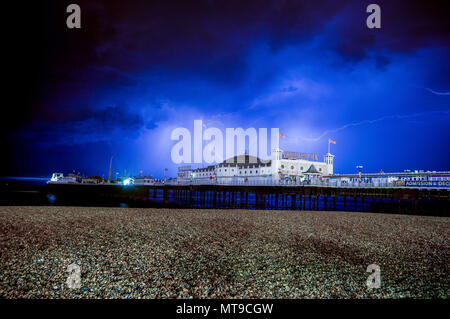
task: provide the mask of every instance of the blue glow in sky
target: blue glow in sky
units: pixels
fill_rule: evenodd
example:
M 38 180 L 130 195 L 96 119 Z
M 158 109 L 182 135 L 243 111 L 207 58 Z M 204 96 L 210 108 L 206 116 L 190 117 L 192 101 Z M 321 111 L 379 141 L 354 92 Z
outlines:
M 279 142 L 283 150 L 319 153 L 320 157 L 327 151 L 328 137 L 337 140 L 331 151 L 335 154 L 335 172 L 356 172 L 355 165 L 363 165 L 365 171 L 402 171 L 406 169 L 449 170 L 450 78 L 450 46 L 449 5 L 439 1 L 429 4 L 418 1 L 377 1 L 382 10 L 382 28 L 369 30 L 365 25 L 367 1 L 265 1 L 209 1 L 128 3 L 121 1 L 79 1 L 83 16 L 82 30 L 64 29 L 65 1 L 45 4 L 42 27 L 24 36 L 41 38 L 40 45 L 18 48 L 24 56 L 31 51 L 38 56 L 23 64 L 17 60 L 17 68 L 32 65 L 37 70 L 34 81 L 27 86 L 28 99 L 20 104 L 11 125 L 3 135 L 9 160 L 1 175 L 45 176 L 55 172 L 83 172 L 89 175 L 107 175 L 110 155 L 114 155 L 114 172 L 126 170 L 136 176 L 141 168 L 146 175 L 162 176 L 164 167 L 169 167 L 168 175 L 175 175 L 177 166 L 171 162 L 170 151 L 175 142 L 170 140 L 170 132 L 177 127 L 193 128 L 193 121 L 201 118 L 207 127 L 279 128 L 287 136 Z

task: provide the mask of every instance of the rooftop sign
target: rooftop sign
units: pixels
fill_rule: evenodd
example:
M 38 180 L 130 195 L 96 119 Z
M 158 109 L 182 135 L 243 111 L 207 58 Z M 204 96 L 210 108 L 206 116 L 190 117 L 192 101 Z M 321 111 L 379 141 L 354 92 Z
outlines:
M 318 161 L 318 157 L 317 154 L 313 153 L 302 153 L 298 152 L 284 151 L 283 154 L 283 159 L 302 159 L 314 161 Z

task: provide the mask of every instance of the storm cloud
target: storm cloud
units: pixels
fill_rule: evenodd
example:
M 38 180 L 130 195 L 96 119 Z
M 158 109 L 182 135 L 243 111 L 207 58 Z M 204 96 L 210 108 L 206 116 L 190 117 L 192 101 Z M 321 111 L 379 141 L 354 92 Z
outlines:
M 98 167 L 91 158 L 106 160 L 111 153 L 127 154 L 123 164 L 130 171 L 142 168 L 157 172 L 167 165 L 174 172 L 176 167 L 170 163 L 170 128 L 191 127 L 194 118 L 219 127 L 279 127 L 287 136 L 282 147 L 322 153 L 327 136 L 317 139 L 327 131 L 337 141 L 337 170 L 350 171 L 355 163 L 371 159 L 368 169 L 404 169 L 402 154 L 409 153 L 415 158 L 410 165 L 448 170 L 448 149 L 432 147 L 427 141 L 439 144 L 449 137 L 448 122 L 449 96 L 438 92 L 449 92 L 450 12 L 448 1 L 377 1 L 382 11 L 382 29 L 368 29 L 365 23 L 367 17 L 366 8 L 371 1 L 308 1 L 304 0 L 242 1 L 118 1 L 78 0 L 82 13 L 82 29 L 72 30 L 65 28 L 66 8 L 71 1 L 34 2 L 15 32 L 8 35 L 8 60 L 7 71 L 9 100 L 14 101 L 15 109 L 2 129 L 2 143 L 9 156 L 9 163 L 3 166 L 4 174 L 42 174 L 53 169 L 50 164 L 36 167 L 29 159 L 32 153 L 54 149 L 76 149 L 84 168 L 95 173 Z M 70 170 L 74 163 L 61 154 L 61 170 Z M 413 122 L 410 114 L 425 114 Z M 380 153 L 389 153 L 394 160 L 388 161 Z M 431 158 L 421 156 L 425 152 L 436 152 Z M 20 12 L 20 8 L 11 5 L 10 12 Z M 350 123 L 363 123 L 355 127 Z

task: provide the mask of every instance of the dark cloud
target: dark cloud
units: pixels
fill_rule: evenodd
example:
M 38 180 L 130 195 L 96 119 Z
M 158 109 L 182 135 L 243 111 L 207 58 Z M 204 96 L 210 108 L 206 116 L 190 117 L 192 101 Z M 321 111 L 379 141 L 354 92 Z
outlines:
M 155 129 L 157 126 L 154 120 L 144 120 L 143 116 L 130 112 L 126 105 L 105 107 L 105 109 L 93 110 L 86 108 L 75 114 L 71 120 L 56 123 L 43 121 L 34 123 L 26 129 L 25 135 L 29 140 L 48 146 L 62 144 L 66 145 L 103 142 L 114 142 L 118 139 L 132 139 L 137 137 L 141 134 L 143 129 Z
M 43 57 L 37 90 L 41 96 L 35 97 L 45 100 L 50 104 L 58 105 L 57 101 L 53 100 L 55 89 L 73 97 L 80 96 L 82 101 L 91 89 L 117 89 L 136 86 L 140 75 L 166 69 L 189 73 L 230 85 L 238 85 L 245 79 L 247 51 L 260 42 L 268 43 L 272 50 L 280 50 L 285 46 L 305 42 L 322 31 L 326 35 L 321 46 L 326 50 L 333 50 L 350 62 L 356 62 L 367 57 L 369 52 L 374 50 L 405 51 L 436 45 L 448 44 L 450 32 L 449 6 L 447 1 L 377 1 L 382 9 L 382 30 L 370 30 L 364 25 L 367 17 L 366 6 L 373 1 L 295 0 L 247 1 L 222 0 L 218 1 L 143 1 L 127 2 L 116 0 L 81 0 L 77 3 L 82 7 L 82 30 L 70 30 L 65 27 L 65 8 L 71 1 L 45 1 L 42 35 L 42 45 L 32 48 L 35 54 Z M 376 64 L 383 68 L 389 63 L 388 57 L 377 57 Z M 70 87 L 71 93 L 65 88 Z
M 46 39 L 45 49 L 48 65 L 56 79 L 66 79 L 72 71 L 78 72 L 89 66 L 108 67 L 112 66 L 121 72 L 136 73 L 158 66 L 163 66 L 176 68 L 197 66 L 206 62 L 219 63 L 226 67 L 235 61 L 237 67 L 240 59 L 236 56 L 258 41 L 267 41 L 275 48 L 294 42 L 324 26 L 329 19 L 339 12 L 348 1 L 337 2 L 328 0 L 322 4 L 312 1 L 279 0 L 275 1 L 142 1 L 135 2 L 83 0 L 78 2 L 82 9 L 82 29 L 74 31 L 60 27 L 65 24 L 65 8 L 70 1 L 55 1 L 46 3 L 46 19 L 45 23 Z
M 269 42 L 275 48 L 301 41 L 324 28 L 329 22 L 336 21 L 342 52 L 354 52 L 372 47 L 396 50 L 406 50 L 430 45 L 442 39 L 447 40 L 450 30 L 448 1 L 377 1 L 382 9 L 382 30 L 368 30 L 365 24 L 367 15 L 365 7 L 373 1 L 289 0 L 259 1 L 140 1 L 136 2 L 83 0 L 79 3 L 83 10 L 83 28 L 77 33 L 57 27 L 64 20 L 65 14 L 47 22 L 47 30 L 56 34 L 61 46 L 50 45 L 51 50 L 61 50 L 62 55 L 55 66 L 62 67 L 71 62 L 73 67 L 87 65 L 114 66 L 123 72 L 135 72 L 163 64 L 174 67 L 204 63 L 206 58 L 215 61 L 238 54 L 256 42 L 263 40 Z M 69 1 L 57 1 L 46 7 L 62 12 Z
M 74 1 L 65 0 L 31 1 L 25 11 L 21 2 L 4 3 L 5 21 L 9 26 L 4 42 L 6 91 L 4 99 L 11 110 L 1 128 L 1 142 L 7 153 L 15 154 L 11 161 L 27 157 L 21 151 L 26 148 L 39 152 L 39 145 L 71 145 L 82 148 L 93 143 L 102 144 L 102 153 L 109 154 L 109 143 L 136 140 L 144 130 L 154 130 L 162 122 L 170 122 L 178 107 L 196 114 L 227 113 L 241 113 L 256 100 L 282 116 L 307 107 L 322 112 L 317 105 L 326 109 L 329 116 L 318 116 L 322 121 L 352 122 L 381 111 L 406 113 L 408 108 L 441 107 L 443 96 L 422 90 L 415 92 L 414 85 L 428 87 L 438 92 L 448 92 L 448 52 L 450 37 L 449 1 L 405 1 L 377 0 L 382 10 L 382 28 L 370 30 L 366 27 L 366 6 L 375 1 L 361 0 L 250 0 L 134 1 L 112 0 L 77 0 L 82 10 L 82 29 L 70 30 L 66 28 L 66 6 Z M 274 117 L 264 112 L 242 115 L 247 119 L 260 118 L 269 128 L 277 124 Z M 386 102 L 380 106 L 371 104 L 371 100 L 377 101 L 382 92 Z M 396 79 L 382 77 L 394 69 Z M 356 102 L 362 106 L 348 111 L 347 106 Z M 369 81 L 365 76 L 368 72 L 372 76 Z M 312 124 L 313 118 L 304 121 Z
M 31 97 L 41 105 L 60 105 L 59 96 L 71 96 L 74 105 L 84 102 L 92 90 L 114 90 L 139 86 L 139 75 L 166 70 L 189 73 L 221 83 L 238 86 L 244 81 L 247 68 L 246 55 L 254 45 L 265 41 L 275 52 L 286 46 L 308 41 L 322 31 L 324 35 L 322 49 L 335 51 L 350 62 L 356 62 L 367 57 L 372 50 L 405 51 L 436 45 L 448 44 L 450 32 L 449 6 L 447 1 L 377 1 L 382 9 L 382 30 L 369 30 L 364 23 L 367 17 L 366 6 L 372 1 L 296 0 L 250 1 L 225 0 L 217 1 L 143 1 L 127 2 L 116 0 L 83 0 L 77 1 L 82 10 L 82 29 L 70 30 L 65 27 L 66 7 L 71 1 L 45 1 L 44 7 L 35 10 L 44 13 L 42 27 L 29 31 L 34 25 L 27 27 L 23 38 L 37 37 L 40 43 L 25 48 L 29 55 L 40 57 L 38 72 L 31 72 L 38 82 L 31 86 L 37 94 Z M 377 56 L 375 62 L 382 68 L 389 64 L 388 56 Z M 31 112 L 40 113 L 43 109 L 33 106 Z
M 336 51 L 346 58 L 355 62 L 367 57 L 368 53 L 374 50 L 378 50 L 394 52 L 407 52 L 418 49 L 436 46 L 445 46 L 450 44 L 450 2 L 444 0 L 430 1 L 413 0 L 409 1 L 397 1 L 381 0 L 375 2 L 381 7 L 381 29 L 368 29 L 365 24 L 368 14 L 365 7 L 374 1 L 355 1 L 345 7 L 335 19 L 335 31 L 330 33 L 329 41 L 334 44 Z M 387 62 L 386 57 L 376 62 L 385 67 Z
M 298 90 L 298 88 L 294 86 L 291 86 L 283 88 L 282 87 L 281 92 L 294 92 Z

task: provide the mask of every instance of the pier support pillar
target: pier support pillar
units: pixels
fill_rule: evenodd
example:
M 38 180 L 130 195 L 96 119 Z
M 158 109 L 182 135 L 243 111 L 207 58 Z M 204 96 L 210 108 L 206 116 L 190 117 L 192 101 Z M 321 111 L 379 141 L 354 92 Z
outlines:
M 232 192 L 231 195 L 231 208 L 235 208 L 237 207 L 236 202 L 236 192 Z
M 244 196 L 243 192 L 240 192 L 239 195 L 239 200 L 240 198 L 239 203 L 239 208 L 242 209 L 244 208 L 244 204 L 243 200 Z
M 245 192 L 245 208 L 248 209 L 249 208 L 248 203 L 248 192 Z

